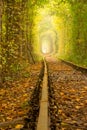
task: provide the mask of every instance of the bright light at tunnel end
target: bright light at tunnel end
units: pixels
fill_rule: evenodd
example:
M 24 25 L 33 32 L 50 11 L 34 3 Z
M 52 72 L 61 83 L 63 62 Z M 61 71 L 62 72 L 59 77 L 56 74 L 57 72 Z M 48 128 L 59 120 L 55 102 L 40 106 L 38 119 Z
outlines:
M 40 15 L 43 16 L 41 21 L 38 23 L 38 27 L 40 35 L 39 40 L 40 40 L 39 44 L 40 42 L 40 51 L 42 55 L 46 55 L 53 54 L 55 51 L 55 47 L 56 35 L 58 34 L 55 33 L 56 31 L 54 26 L 53 19 L 52 15 L 49 14 L 48 8 L 44 10 L 42 9 L 38 11 L 40 11 Z
M 47 49 L 46 48 L 42 48 L 42 53 L 46 53 L 45 54 L 47 53 Z
M 45 38 L 42 42 L 42 44 L 41 49 L 42 53 L 46 54 L 50 53 L 50 47 L 48 39 L 47 42 Z

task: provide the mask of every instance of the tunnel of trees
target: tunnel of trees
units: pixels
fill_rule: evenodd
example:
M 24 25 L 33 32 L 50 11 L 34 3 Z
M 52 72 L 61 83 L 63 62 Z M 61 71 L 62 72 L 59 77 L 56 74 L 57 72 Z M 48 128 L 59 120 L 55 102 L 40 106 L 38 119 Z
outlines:
M 48 46 L 53 46 L 52 48 L 48 47 L 48 51 L 47 52 L 51 53 L 58 58 L 58 57 L 72 62 L 81 66 L 87 67 L 87 0 L 0 0 L 0 81 L 1 83 L 5 81 L 6 80 L 10 80 L 10 78 L 15 77 L 20 77 L 20 71 L 21 71 L 25 68 L 31 64 L 41 60 L 42 59 L 42 55 L 43 49 L 46 43 L 44 42 L 48 42 Z

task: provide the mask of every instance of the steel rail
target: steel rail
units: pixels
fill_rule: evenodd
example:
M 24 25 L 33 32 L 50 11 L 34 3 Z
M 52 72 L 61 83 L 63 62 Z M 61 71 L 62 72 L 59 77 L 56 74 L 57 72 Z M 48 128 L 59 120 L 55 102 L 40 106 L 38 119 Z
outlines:
M 40 103 L 40 110 L 38 119 L 37 130 L 48 130 L 49 128 L 49 123 L 48 110 L 48 80 L 47 67 L 45 59 L 44 61 L 44 66 L 45 70 L 44 68 L 44 74 L 42 86 L 42 95 Z

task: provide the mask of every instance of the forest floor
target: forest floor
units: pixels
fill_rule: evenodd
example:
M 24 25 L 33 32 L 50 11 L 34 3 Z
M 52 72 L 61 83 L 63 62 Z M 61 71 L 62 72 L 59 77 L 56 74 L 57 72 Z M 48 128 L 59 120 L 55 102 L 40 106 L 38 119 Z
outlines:
M 49 71 L 50 81 L 50 85 L 53 89 L 54 91 L 52 92 L 54 97 L 52 100 L 52 101 L 55 105 L 53 107 L 54 112 L 50 112 L 54 114 L 51 114 L 51 115 L 53 119 L 53 124 L 57 124 L 56 125 L 57 130 L 87 130 L 87 71 L 85 72 L 84 73 L 78 70 L 77 70 L 66 64 L 63 63 L 65 62 L 53 62 L 55 63 L 50 62 L 49 65 Z M 58 110 L 55 109 L 59 108 L 58 109 Z M 59 117 L 59 122 L 58 120 Z M 54 116 L 55 114 L 55 118 Z
M 26 78 L 24 78 L 18 81 L 10 82 L 4 84 L 3 88 L 0 88 L 0 122 L 2 122 L 11 121 L 20 117 L 26 117 L 29 109 L 28 106 L 29 108 L 28 102 L 30 99 L 35 86 L 40 72 L 41 68 L 42 65 L 40 63 L 36 63 L 38 64 L 33 65 L 29 68 L 30 70 L 30 76 Z

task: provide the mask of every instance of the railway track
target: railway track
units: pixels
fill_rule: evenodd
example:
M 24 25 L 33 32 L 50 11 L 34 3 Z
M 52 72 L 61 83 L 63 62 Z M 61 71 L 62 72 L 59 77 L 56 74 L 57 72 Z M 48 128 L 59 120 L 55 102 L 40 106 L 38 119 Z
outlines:
M 50 125 L 52 130 L 87 130 L 87 70 L 79 68 L 77 66 L 70 64 L 66 64 L 68 63 L 60 61 L 57 63 L 51 63 L 53 62 L 48 63 L 48 65 L 49 71 L 48 69 L 49 75 L 49 100 L 50 106 L 49 104 L 50 121 Z
M 48 130 L 49 128 L 49 119 L 48 114 L 49 116 L 48 111 L 48 79 L 47 68 L 46 61 L 44 61 L 44 66 L 45 70 L 44 68 L 44 74 L 42 86 L 42 95 L 40 103 L 40 111 L 38 120 L 37 129 L 38 130 Z
M 34 90 L 32 94 L 31 100 L 29 102 L 29 111 L 27 114 L 27 118 L 24 119 L 24 123 L 23 128 L 19 129 L 22 130 L 87 130 L 87 74 L 86 70 L 81 70 L 74 67 L 76 66 L 71 65 L 61 61 L 56 61 L 52 62 L 48 61 L 47 64 L 45 60 L 44 61 L 43 66 L 40 72 L 40 74 Z
M 65 63 L 61 61 L 56 62 L 56 61 L 52 62 L 47 62 L 47 66 L 45 61 L 44 63 L 45 69 L 44 68 L 43 82 L 41 82 L 41 94 L 39 104 L 39 111 L 38 115 L 36 119 L 36 127 L 30 129 L 31 130 L 86 130 L 87 128 L 87 122 L 86 124 L 87 118 L 87 106 L 86 108 L 87 102 L 87 86 L 86 88 L 87 82 L 87 77 L 86 73 L 83 73 L 82 70 L 75 68 L 75 66 L 68 64 Z M 29 129 L 29 128 L 27 128 L 27 130 Z M 82 110 L 82 115 L 81 113 Z M 84 109 L 83 107 L 84 105 Z
M 38 82 L 39 84 L 36 85 L 37 90 L 37 92 L 35 88 L 35 90 L 33 94 L 33 97 L 35 97 L 35 100 L 31 99 L 33 100 L 30 101 L 34 103 L 32 104 L 31 105 L 32 108 L 31 111 L 29 111 L 29 115 L 28 116 L 29 118 L 25 119 L 25 124 L 23 128 L 20 130 L 49 130 L 49 120 L 48 107 L 49 103 L 48 105 L 48 81 L 47 66 L 45 59 L 44 61 L 44 68 L 42 68 L 39 78 L 40 78 Z M 31 113 L 33 113 L 32 116 L 31 115 Z M 31 116 L 32 119 L 30 119 Z

